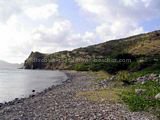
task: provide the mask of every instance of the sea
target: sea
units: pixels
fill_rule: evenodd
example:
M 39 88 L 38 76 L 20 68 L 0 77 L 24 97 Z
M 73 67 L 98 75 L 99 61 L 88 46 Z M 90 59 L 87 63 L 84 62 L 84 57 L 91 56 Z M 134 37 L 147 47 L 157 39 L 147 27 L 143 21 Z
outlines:
M 36 92 L 40 92 L 54 85 L 56 86 L 57 85 L 62 84 L 63 81 L 67 80 L 67 77 L 65 73 L 59 71 L 43 70 L 33 70 L 15 69 L 0 69 L 0 103 L 8 102 L 13 100 L 16 98 L 23 98 L 27 97 L 32 94 L 33 94 L 34 89 L 35 91 L 34 95 Z

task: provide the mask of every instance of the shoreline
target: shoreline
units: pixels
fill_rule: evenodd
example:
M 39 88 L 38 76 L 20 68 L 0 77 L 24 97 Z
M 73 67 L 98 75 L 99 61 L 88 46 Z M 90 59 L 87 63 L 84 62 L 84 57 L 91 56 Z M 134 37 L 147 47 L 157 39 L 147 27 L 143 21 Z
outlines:
M 34 119 L 41 120 L 45 120 L 43 119 L 52 120 L 68 120 L 73 119 L 86 120 L 91 119 L 89 120 L 101 119 L 112 120 L 110 119 L 123 120 L 123 119 L 130 120 L 140 120 L 138 119 L 147 120 L 145 119 L 152 120 L 156 120 L 155 117 L 144 112 L 130 112 L 124 105 L 116 103 L 115 104 L 111 103 L 97 103 L 89 101 L 86 99 L 82 97 L 78 98 L 76 97 L 77 93 L 84 91 L 89 91 L 94 89 L 90 86 L 92 86 L 95 79 L 94 76 L 91 75 L 86 72 L 66 71 L 61 71 L 64 72 L 67 76 L 69 78 L 60 85 L 54 86 L 48 88 L 42 92 L 38 93 L 33 96 L 27 97 L 29 98 L 15 99 L 15 100 L 2 105 L 0 108 L 0 120 L 36 120 Z
M 65 71 L 59 71 L 62 72 L 66 75 L 67 79 L 64 81 L 62 81 L 62 83 L 58 85 L 53 85 L 45 89 L 40 92 L 36 92 L 35 94 L 31 94 L 27 97 L 21 98 L 16 98 L 13 100 L 7 102 L 1 103 L 0 104 L 0 110 L 4 108 L 5 107 L 12 105 L 14 105 L 18 103 L 22 103 L 24 100 L 28 99 L 32 99 L 34 97 L 45 94 L 46 93 L 53 89 L 56 89 L 56 87 L 62 86 L 70 81 L 71 81 L 72 77 L 71 79 L 71 75 L 70 77 L 69 74 Z

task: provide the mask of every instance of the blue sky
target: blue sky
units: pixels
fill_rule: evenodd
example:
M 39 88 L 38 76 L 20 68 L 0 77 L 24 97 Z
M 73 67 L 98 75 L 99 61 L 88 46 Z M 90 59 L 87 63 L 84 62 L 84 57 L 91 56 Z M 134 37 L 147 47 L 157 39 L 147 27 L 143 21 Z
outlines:
M 149 32 L 150 31 L 159 30 L 160 28 L 160 24 L 159 20 L 160 22 L 160 17 L 157 17 L 157 18 L 149 20 L 146 20 L 145 22 L 145 20 L 140 23 L 141 25 L 142 27 L 143 25 L 144 30 Z
M 160 6 L 160 0 L 11 0 L 1 0 L 0 5 L 1 6 L 0 11 L 0 52 L 1 59 L 13 63 L 18 62 L 20 63 L 24 61 L 32 51 L 39 51 L 45 53 L 51 53 L 64 50 L 71 50 L 79 47 L 83 47 L 115 39 L 123 38 L 129 36 L 152 31 L 160 29 Z
M 69 19 L 72 23 L 74 27 L 77 32 L 84 33 L 86 31 L 91 31 L 96 27 L 96 23 L 92 21 L 91 21 L 87 18 L 86 17 L 79 8 L 79 7 L 74 0 L 67 0 L 67 3 L 66 0 L 60 0 L 58 1 L 60 14 L 63 15 L 64 18 Z

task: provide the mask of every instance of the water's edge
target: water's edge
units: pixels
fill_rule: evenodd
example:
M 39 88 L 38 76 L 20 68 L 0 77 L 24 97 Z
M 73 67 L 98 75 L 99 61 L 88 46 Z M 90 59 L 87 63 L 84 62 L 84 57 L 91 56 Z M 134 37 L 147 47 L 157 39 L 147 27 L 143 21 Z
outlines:
M 40 92 L 37 92 L 34 94 L 29 95 L 29 97 L 20 98 L 16 98 L 13 100 L 8 102 L 0 103 L 0 109 L 1 109 L 7 106 L 13 105 L 17 103 L 23 103 L 24 100 L 29 99 L 30 99 L 37 96 L 42 95 L 52 90 L 52 89 L 56 89 L 56 88 L 64 85 L 69 82 L 70 82 L 71 78 L 71 77 L 68 73 L 64 71 L 59 71 L 62 72 L 66 75 L 66 78 L 67 76 L 66 80 L 62 81 L 62 83 L 57 85 L 50 85 L 52 86 L 45 89 Z

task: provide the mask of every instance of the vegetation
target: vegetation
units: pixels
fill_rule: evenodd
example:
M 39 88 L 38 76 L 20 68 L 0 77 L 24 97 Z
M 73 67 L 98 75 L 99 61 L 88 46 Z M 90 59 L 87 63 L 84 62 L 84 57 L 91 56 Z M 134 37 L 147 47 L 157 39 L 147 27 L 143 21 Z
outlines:
M 89 69 L 88 70 L 88 65 L 86 64 L 81 64 L 83 63 L 79 64 L 76 64 L 74 68 L 74 70 L 79 71 L 88 71 Z
M 93 75 L 97 77 L 97 78 L 95 82 L 99 82 L 106 79 L 109 79 L 112 75 L 104 71 L 100 71 L 96 72 L 91 72 L 91 75 Z
M 151 81 L 149 82 L 148 82 L 142 85 L 143 84 L 139 84 L 137 85 L 131 86 L 124 91 L 123 92 L 121 96 L 123 101 L 127 104 L 132 111 L 151 111 L 158 115 L 160 118 L 160 100 L 157 100 L 154 98 L 156 94 L 160 93 L 160 85 L 156 82 Z M 147 90 L 143 93 L 145 94 L 138 95 L 135 93 L 135 89 L 144 89 Z
M 128 71 L 121 71 L 117 73 L 116 78 L 118 81 L 128 84 L 127 83 L 129 84 L 131 79 L 130 78 L 129 79 L 130 75 Z
M 121 90 L 122 89 L 117 89 L 114 88 L 110 89 L 101 89 L 94 91 L 79 92 L 77 95 L 78 96 L 82 96 L 86 98 L 91 101 L 98 102 L 107 102 L 116 103 L 121 101 L 120 98 L 119 94 Z
M 78 71 L 89 71 L 87 70 L 94 71 L 105 71 L 109 73 L 114 74 L 119 71 L 122 70 L 127 70 L 129 68 L 130 64 L 136 60 L 136 58 L 130 54 L 126 54 L 122 53 L 124 54 L 119 54 L 111 56 L 107 58 L 95 59 L 98 61 L 90 60 L 89 62 L 85 63 L 79 63 L 75 65 L 74 69 Z
M 160 83 L 157 82 L 159 81 L 148 81 L 143 84 L 137 83 L 131 84 L 127 84 L 127 86 L 124 86 L 124 84 L 120 84 L 117 86 L 110 86 L 106 88 L 100 88 L 95 90 L 89 91 L 78 92 L 77 96 L 82 96 L 86 98 L 91 101 L 98 102 L 104 102 L 119 103 L 123 103 L 127 104 L 131 111 L 145 111 L 150 112 L 154 114 L 159 117 L 160 117 L 160 100 L 154 98 L 159 92 L 160 94 Z M 127 83 L 131 83 L 131 81 L 136 79 L 139 77 L 147 75 L 153 73 L 160 73 L 160 71 L 151 69 L 145 69 L 142 71 L 131 72 L 127 71 L 120 71 L 115 75 L 115 79 L 111 82 L 115 82 L 121 83 L 119 82 Z M 104 71 L 100 71 L 98 72 L 91 72 L 90 74 L 94 75 L 97 77 L 96 82 L 98 83 L 104 80 L 108 80 L 112 75 Z M 140 89 L 145 90 L 144 93 L 140 94 L 138 94 L 136 93 L 136 89 Z

